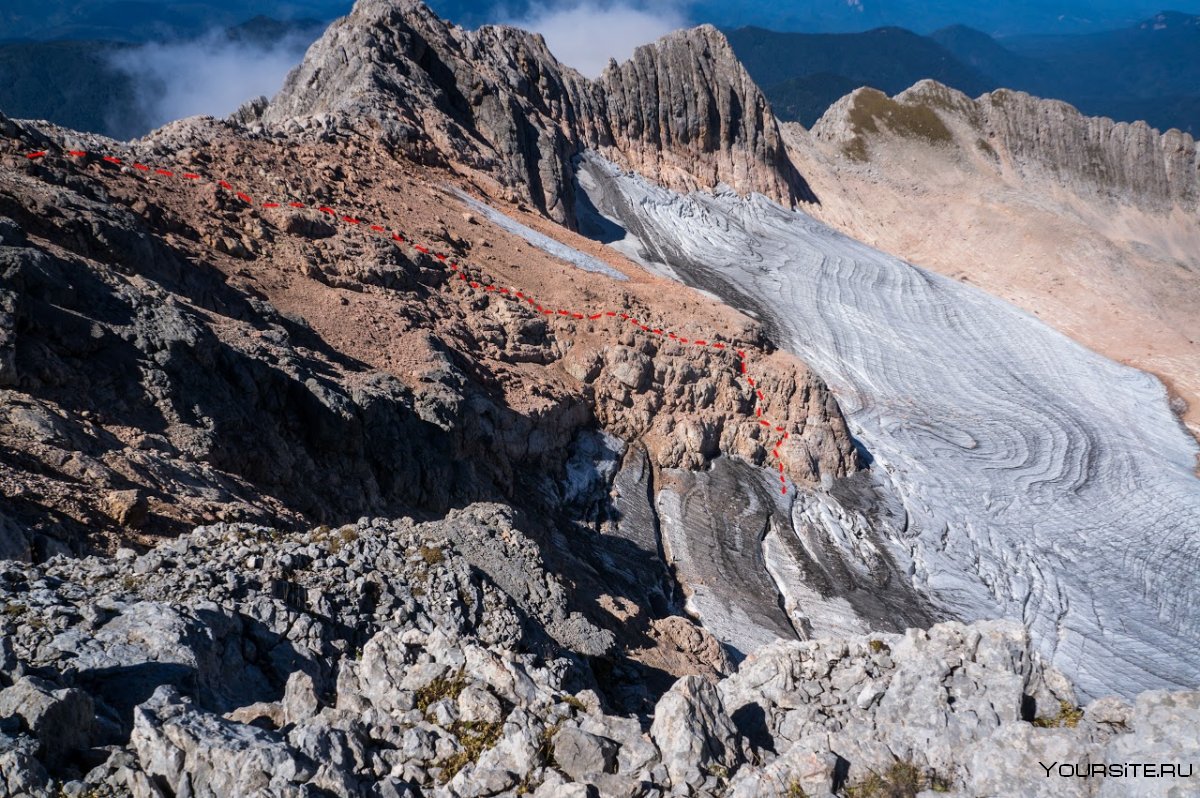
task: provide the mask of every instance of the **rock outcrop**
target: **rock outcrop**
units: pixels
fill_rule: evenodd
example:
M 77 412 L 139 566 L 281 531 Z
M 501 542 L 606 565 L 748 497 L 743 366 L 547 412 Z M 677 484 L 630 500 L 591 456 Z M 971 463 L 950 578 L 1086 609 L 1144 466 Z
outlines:
M 489 26 L 470 32 L 442 21 L 422 3 L 411 0 L 360 0 L 350 15 L 334 23 L 289 76 L 282 90 L 261 113 L 261 123 L 274 130 L 353 130 L 414 157 L 484 171 L 559 222 L 575 222 L 572 159 L 586 148 L 598 150 L 614 161 L 676 189 L 685 190 L 728 184 L 744 192 L 757 191 L 788 205 L 810 194 L 790 161 L 768 102 L 736 59 L 725 37 L 709 25 L 672 34 L 654 44 L 640 47 L 628 63 L 610 65 L 596 82 L 557 62 L 540 36 L 512 28 Z M 254 123 L 253 107 L 239 119 Z
M 1127 205 L 1160 212 L 1176 207 L 1193 214 L 1200 199 L 1200 153 L 1192 136 L 1174 129 L 1161 133 L 1143 122 L 1119 123 L 1107 118 L 1086 116 L 1065 102 L 1040 98 L 1003 88 L 974 99 L 934 81 L 925 79 L 892 99 L 875 89 L 860 88 L 832 105 L 810 131 L 819 140 L 836 144 L 853 157 L 867 159 L 872 139 L 882 132 L 948 145 L 955 141 L 946 121 L 962 122 L 977 133 L 971 147 L 1014 170 L 1021 179 L 1041 181 L 1086 196 L 1098 196 Z
M 124 550 L 116 560 L 60 558 L 42 566 L 7 564 L 0 573 L 0 782 L 9 794 L 220 798 L 255 795 L 400 796 L 740 796 L 914 795 L 922 788 L 959 796 L 1164 795 L 1196 784 L 1166 767 L 1195 769 L 1200 693 L 1147 693 L 1131 704 L 1107 697 L 1080 708 L 1066 679 L 1041 664 L 1021 626 L 999 622 L 939 624 L 926 631 L 771 644 L 723 679 L 681 678 L 645 713 L 623 715 L 602 697 L 616 675 L 603 656 L 589 660 L 571 652 L 603 636 L 585 624 L 562 636 L 565 606 L 543 561 L 511 559 L 523 536 L 501 508 L 477 504 L 436 523 L 367 519 L 339 528 L 290 533 L 242 524 L 208 526 L 140 555 Z M 1059 765 L 1155 763 L 1162 775 L 1079 779 L 1063 775 Z M 520 574 L 506 588 L 482 568 Z M 486 563 L 464 553 L 481 543 L 491 547 Z

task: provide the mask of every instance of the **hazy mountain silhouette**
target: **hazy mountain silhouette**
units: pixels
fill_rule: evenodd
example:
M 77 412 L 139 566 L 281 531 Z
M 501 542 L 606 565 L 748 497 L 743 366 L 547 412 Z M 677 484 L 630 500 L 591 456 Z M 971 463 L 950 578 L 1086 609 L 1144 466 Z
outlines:
M 154 116 L 143 85 L 140 89 L 127 70 L 123 71 L 115 62 L 120 56 L 134 51 L 140 45 L 123 41 L 99 40 L 65 40 L 61 41 L 19 41 L 0 44 L 0 73 L 6 77 L 0 84 L 0 109 L 7 115 L 18 118 L 45 119 L 70 128 L 101 133 L 120 140 L 143 135 L 163 119 Z M 259 16 L 204 39 L 237 47 L 247 53 L 263 52 L 292 36 L 302 42 L 316 40 L 325 26 L 314 20 L 282 21 Z M 193 38 L 167 39 L 167 46 L 200 40 Z
M 899 28 L 882 28 L 855 34 L 822 34 L 782 33 L 751 27 L 726 32 L 738 57 L 765 92 L 780 116 L 811 125 L 832 102 L 859 86 L 868 85 L 893 95 L 926 77 L 975 95 L 1000 87 L 995 79 L 965 63 L 933 39 Z
M 1165 11 L 1132 27 L 1092 34 L 1026 36 L 998 39 L 965 25 L 948 26 L 925 37 L 899 28 L 883 28 L 856 34 L 819 34 L 781 33 L 748 26 L 728 33 L 729 39 L 750 73 L 762 86 L 781 117 L 811 125 L 831 103 L 851 89 L 865 85 L 893 94 L 924 78 L 932 78 L 973 96 L 1000 87 L 1022 90 L 1035 95 L 1067 101 L 1088 114 L 1108 116 L 1120 121 L 1143 120 L 1162 130 L 1174 127 L 1196 134 L 1200 124 L 1200 17 Z
M 0 7 L 0 34 L 3 40 L 95 40 L 137 42 L 195 36 L 216 29 L 233 27 L 254 15 L 286 20 L 315 19 L 328 20 L 347 12 L 351 4 L 349 0 L 210 0 L 190 3 L 159 2 L 152 0 L 6 0 Z

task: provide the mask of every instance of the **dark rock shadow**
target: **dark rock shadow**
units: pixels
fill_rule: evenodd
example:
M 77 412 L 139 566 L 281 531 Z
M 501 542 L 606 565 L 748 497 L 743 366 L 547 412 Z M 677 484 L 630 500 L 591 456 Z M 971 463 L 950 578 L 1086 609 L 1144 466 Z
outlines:
M 88 693 L 98 705 L 97 715 L 103 716 L 107 709 L 120 725 L 120 739 L 99 739 L 98 744 L 120 744 L 125 742 L 132 727 L 134 708 L 149 699 L 159 686 L 168 685 L 175 686 L 185 695 L 196 696 L 200 687 L 196 668 L 177 663 L 143 662 L 135 664 L 81 671 L 75 675 L 74 685 Z
M 605 216 L 596 206 L 587 192 L 576 185 L 576 190 L 574 194 L 577 231 L 585 237 L 606 245 L 624 239 L 627 234 L 625 228 Z
M 776 753 L 773 737 L 768 724 L 764 708 L 760 704 L 751 703 L 742 707 L 733 713 L 731 718 L 740 735 L 757 751 L 762 752 Z
M 230 615 L 210 610 L 199 610 L 194 613 L 196 622 L 206 630 L 225 628 L 235 630 L 228 636 L 214 642 L 203 635 L 181 639 L 180 643 L 200 659 L 208 662 L 208 671 L 202 672 L 191 664 L 147 661 L 76 671 L 68 677 L 72 685 L 86 691 L 97 704 L 97 717 L 101 719 L 99 745 L 126 743 L 132 730 L 134 709 L 151 697 L 159 686 L 173 686 L 203 709 L 218 714 L 255 703 L 281 700 L 289 674 L 299 670 L 307 671 L 320 684 L 331 683 L 331 673 L 322 672 L 311 656 L 305 656 L 281 635 L 273 632 L 257 621 L 242 614 Z M 210 658 L 220 655 L 219 664 Z

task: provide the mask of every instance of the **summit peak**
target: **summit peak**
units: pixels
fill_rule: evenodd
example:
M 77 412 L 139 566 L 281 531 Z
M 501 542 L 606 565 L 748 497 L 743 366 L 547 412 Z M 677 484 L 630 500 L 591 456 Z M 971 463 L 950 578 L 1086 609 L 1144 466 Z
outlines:
M 348 16 L 334 23 L 309 51 L 261 116 L 265 125 L 292 131 L 312 128 L 354 130 L 425 161 L 447 163 L 486 173 L 553 219 L 570 224 L 574 219 L 573 158 L 590 149 L 673 190 L 698 190 L 726 184 L 743 193 L 757 192 L 788 205 L 809 197 L 807 186 L 789 159 L 768 101 L 736 58 L 725 36 L 710 24 L 676 32 L 641 47 L 625 63 L 611 63 L 594 82 L 559 62 L 539 35 L 508 26 L 485 26 L 471 32 L 441 20 L 425 4 L 411 0 L 360 0 Z

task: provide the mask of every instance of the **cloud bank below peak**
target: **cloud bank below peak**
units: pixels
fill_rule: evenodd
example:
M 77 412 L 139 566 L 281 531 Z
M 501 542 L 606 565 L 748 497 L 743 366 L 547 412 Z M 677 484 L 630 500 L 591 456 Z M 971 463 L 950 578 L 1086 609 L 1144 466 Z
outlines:
M 227 116 L 244 102 L 261 95 L 271 96 L 280 88 L 288 71 L 300 61 L 306 48 L 317 34 L 315 29 L 296 30 L 270 41 L 234 38 L 226 31 L 215 30 L 195 39 L 147 43 L 115 52 L 109 58 L 111 67 L 128 79 L 138 100 L 143 130 L 153 129 L 171 121 L 194 115 Z
M 625 2 L 576 2 L 532 5 L 523 15 L 505 18 L 503 23 L 540 33 L 557 59 L 590 78 L 598 77 L 610 59 L 627 60 L 636 48 L 690 24 L 680 5 L 669 3 L 641 7 Z

